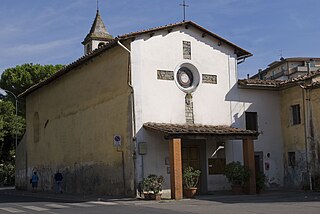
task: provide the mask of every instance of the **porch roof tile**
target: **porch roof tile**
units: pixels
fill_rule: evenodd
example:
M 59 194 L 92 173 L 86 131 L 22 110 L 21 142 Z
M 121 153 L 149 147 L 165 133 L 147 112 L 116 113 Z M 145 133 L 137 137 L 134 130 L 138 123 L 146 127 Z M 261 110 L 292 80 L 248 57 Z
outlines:
M 210 136 L 219 137 L 227 137 L 233 139 L 256 138 L 260 134 L 256 131 L 252 130 L 248 130 L 236 128 L 225 125 L 214 126 L 212 125 L 190 124 L 180 124 L 160 123 L 148 122 L 143 125 L 144 128 L 155 131 L 171 136 L 175 136 L 196 135 Z

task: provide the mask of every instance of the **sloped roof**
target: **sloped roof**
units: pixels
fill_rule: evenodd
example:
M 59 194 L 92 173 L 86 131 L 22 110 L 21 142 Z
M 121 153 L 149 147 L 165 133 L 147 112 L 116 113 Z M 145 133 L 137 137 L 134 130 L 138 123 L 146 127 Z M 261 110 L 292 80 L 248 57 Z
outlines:
M 23 97 L 28 95 L 40 88 L 50 83 L 76 68 L 86 62 L 90 61 L 92 58 L 101 54 L 105 51 L 117 46 L 117 43 L 118 39 L 113 39 L 115 40 L 112 40 L 106 44 L 83 56 L 79 58 L 75 61 L 67 65 L 60 70 L 55 73 L 48 78 L 32 86 L 22 93 L 17 96 L 19 97 Z
M 122 42 L 127 40 L 132 39 L 139 35 L 148 34 L 152 33 L 156 31 L 165 30 L 171 31 L 174 27 L 183 26 L 187 28 L 191 26 L 194 27 L 203 32 L 203 35 L 209 35 L 219 40 L 223 43 L 225 43 L 235 48 L 235 52 L 236 52 L 239 59 L 249 57 L 253 55 L 251 53 L 239 47 L 225 39 L 213 33 L 198 25 L 191 21 L 181 22 L 176 23 L 140 31 L 134 32 L 127 34 L 122 35 L 108 41 L 108 43 L 81 57 L 76 60 L 63 68 L 57 72 L 47 79 L 39 83 L 34 85 L 29 88 L 24 92 L 19 95 L 20 97 L 29 95 L 31 93 L 45 85 L 46 85 L 67 73 L 78 66 L 79 66 L 88 61 L 96 56 L 101 54 L 106 51 L 118 45 L 117 43 L 118 41 Z M 94 22 L 89 34 L 88 34 L 86 38 L 91 35 L 91 31 L 94 32 L 95 27 L 95 22 Z M 102 20 L 97 10 L 97 14 L 95 20 L 96 22 L 101 22 L 97 20 Z
M 107 41 L 113 39 L 113 38 L 108 32 L 104 24 L 100 15 L 99 10 L 97 10 L 96 15 L 96 16 L 93 23 L 89 33 L 87 35 L 82 43 L 83 44 L 85 44 L 88 40 L 93 39 L 105 40 Z
M 191 27 L 195 28 L 202 32 L 202 36 L 211 36 L 221 42 L 221 44 L 225 43 L 235 48 L 235 53 L 237 54 L 238 58 L 238 59 L 245 58 L 252 56 L 252 54 L 231 42 L 212 32 L 191 21 L 182 21 L 184 22 L 180 22 L 157 27 L 130 33 L 122 35 L 123 36 L 117 36 L 121 39 L 131 39 L 143 34 L 151 34 L 157 31 L 166 30 L 168 30 L 168 32 L 171 32 L 173 28 L 183 26 L 187 29 Z
M 238 88 L 259 89 L 282 90 L 283 89 L 294 86 L 298 84 L 302 84 L 303 83 L 303 87 L 313 87 L 311 88 L 319 87 L 320 84 L 317 82 L 307 83 L 303 82 L 309 80 L 311 79 L 319 75 L 320 75 L 320 71 L 318 70 L 305 75 L 302 75 L 298 77 L 287 80 L 270 80 L 250 79 L 246 79 L 238 80 Z
M 194 136 L 195 135 L 200 136 L 224 138 L 233 139 L 243 139 L 247 138 L 256 139 L 259 134 L 257 131 L 251 130 L 246 130 L 232 127 L 228 126 L 215 126 L 211 125 L 191 124 L 193 125 L 187 124 L 178 124 L 162 123 L 158 123 L 148 122 L 142 126 L 147 129 L 165 134 L 168 138 L 173 137 Z

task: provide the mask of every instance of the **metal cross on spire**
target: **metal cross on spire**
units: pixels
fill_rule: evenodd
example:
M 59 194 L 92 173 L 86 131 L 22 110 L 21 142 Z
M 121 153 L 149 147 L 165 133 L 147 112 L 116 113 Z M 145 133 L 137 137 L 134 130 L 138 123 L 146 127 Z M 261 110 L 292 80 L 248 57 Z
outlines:
M 97 11 L 99 11 L 99 0 L 97 0 Z
M 183 4 L 181 4 L 179 5 L 183 7 L 183 18 L 184 16 L 183 21 L 183 23 L 186 19 L 186 7 L 188 7 L 190 6 L 186 4 L 185 1 L 186 0 L 183 0 Z

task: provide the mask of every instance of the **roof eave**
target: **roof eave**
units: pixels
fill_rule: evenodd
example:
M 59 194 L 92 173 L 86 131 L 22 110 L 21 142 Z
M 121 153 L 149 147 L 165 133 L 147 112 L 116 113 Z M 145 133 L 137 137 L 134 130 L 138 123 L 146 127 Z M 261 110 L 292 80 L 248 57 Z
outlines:
M 62 76 L 77 67 L 90 60 L 94 57 L 104 52 L 105 50 L 110 49 L 116 46 L 118 41 L 119 40 L 115 39 L 113 40 L 112 40 L 108 43 L 100 48 L 99 48 L 88 54 L 78 59 L 72 63 L 66 66 L 60 70 L 55 73 L 51 76 L 43 81 L 30 87 L 26 90 L 20 94 L 19 93 L 18 97 L 25 97 L 42 87 L 61 77 Z
M 223 43 L 225 43 L 235 48 L 235 54 L 237 54 L 237 58 L 238 60 L 240 59 L 247 58 L 251 56 L 253 56 L 253 54 L 240 47 L 229 41 L 216 34 L 191 21 L 183 21 L 185 22 L 180 22 L 175 24 L 167 25 L 155 28 L 150 29 L 148 30 L 131 33 L 120 36 L 118 36 L 118 38 L 125 39 L 131 39 L 136 37 L 137 36 L 145 34 L 149 34 L 155 32 L 167 29 L 169 29 L 177 27 L 184 26 L 187 28 L 190 26 L 192 26 L 205 33 L 203 34 L 205 35 L 209 35 L 215 38 Z

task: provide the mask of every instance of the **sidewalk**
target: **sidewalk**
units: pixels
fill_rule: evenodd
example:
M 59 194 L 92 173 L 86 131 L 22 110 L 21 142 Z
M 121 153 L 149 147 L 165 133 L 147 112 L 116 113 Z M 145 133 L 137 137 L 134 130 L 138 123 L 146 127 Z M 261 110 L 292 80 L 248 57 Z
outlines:
M 180 200 L 181 202 L 186 201 L 203 201 L 224 203 L 228 204 L 237 203 L 263 203 L 286 202 L 320 201 L 320 192 L 296 191 L 285 191 L 268 191 L 258 195 L 233 195 L 228 192 L 214 192 L 210 194 L 206 195 L 200 195 L 193 199 L 184 199 Z M 0 192 L 4 194 L 22 196 L 37 198 L 48 199 L 64 200 L 81 201 L 109 201 L 121 203 L 134 204 L 159 203 L 159 201 L 148 201 L 138 198 L 129 198 L 118 196 L 112 196 L 89 194 L 69 194 L 67 193 L 59 194 L 44 192 L 35 192 L 15 190 L 14 187 L 6 187 L 4 188 L 0 188 Z M 174 200 L 168 199 L 164 199 L 160 201 L 160 203 L 171 202 L 180 202 Z

